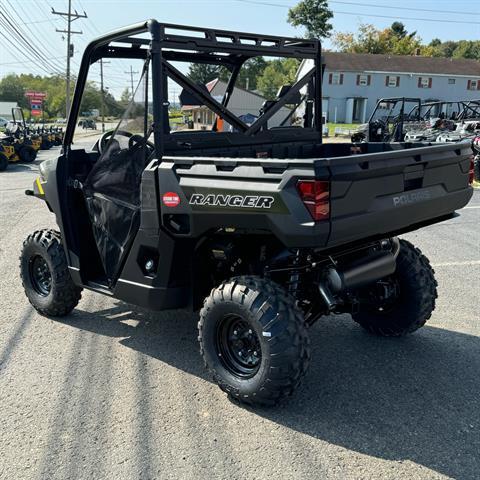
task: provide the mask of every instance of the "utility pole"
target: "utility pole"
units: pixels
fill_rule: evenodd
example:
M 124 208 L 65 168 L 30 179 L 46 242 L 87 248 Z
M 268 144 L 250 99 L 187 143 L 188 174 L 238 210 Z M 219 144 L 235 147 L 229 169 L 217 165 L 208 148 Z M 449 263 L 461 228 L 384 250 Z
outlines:
M 70 111 L 70 60 L 73 55 L 73 44 L 71 44 L 71 35 L 76 34 L 83 34 L 83 31 L 75 31 L 71 30 L 71 23 L 76 20 L 80 18 L 87 18 L 87 15 L 85 11 L 80 15 L 76 10 L 72 14 L 71 5 L 71 0 L 68 0 L 68 12 L 57 12 L 52 6 L 52 14 L 61 16 L 67 19 L 67 29 L 60 30 L 56 28 L 56 32 L 63 33 L 67 33 L 67 56 L 66 79 L 66 118 L 68 119 Z
M 134 72 L 131 64 L 130 66 L 130 71 L 128 72 L 123 72 L 126 74 L 130 74 L 131 84 L 132 100 L 134 97 L 134 82 L 133 75 L 139 73 L 138 71 Z
M 102 58 L 101 60 L 100 58 L 100 68 L 101 90 L 101 106 L 102 128 L 102 133 L 105 133 L 105 99 L 104 82 L 103 69 L 103 65 L 105 64 L 112 63 L 107 61 L 105 63 Z

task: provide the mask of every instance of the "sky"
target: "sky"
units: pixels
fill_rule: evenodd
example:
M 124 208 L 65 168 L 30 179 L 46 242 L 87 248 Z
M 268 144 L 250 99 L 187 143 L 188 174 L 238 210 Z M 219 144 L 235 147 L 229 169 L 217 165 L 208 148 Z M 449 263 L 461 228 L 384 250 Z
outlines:
M 110 30 L 150 18 L 155 18 L 160 21 L 189 25 L 207 26 L 249 32 L 291 36 L 302 35 L 302 30 L 291 27 L 286 20 L 288 8 L 296 4 L 296 0 L 77 0 L 71 0 L 73 9 L 81 13 L 86 12 L 89 18 L 76 20 L 72 26 L 75 30 L 81 30 L 84 34 L 72 36 L 75 49 L 72 67 L 74 74 L 78 69 L 81 55 L 87 43 L 97 36 Z M 329 6 L 334 11 L 333 26 L 335 31 L 356 31 L 360 23 L 370 23 L 379 28 L 386 28 L 397 19 L 405 24 L 408 31 L 416 31 L 426 43 L 433 38 L 444 40 L 480 40 L 480 13 L 477 0 L 386 0 L 329 0 Z M 55 29 L 65 29 L 65 22 L 60 16 L 52 15 L 51 8 L 65 12 L 68 8 L 68 0 L 0 0 L 0 7 L 13 17 L 27 34 L 32 43 L 42 49 L 58 70 L 64 70 L 66 57 L 66 42 Z M 45 74 L 45 67 L 23 57 L 4 41 L 0 41 L 0 78 L 9 72 Z M 111 66 L 109 71 L 106 65 L 105 71 L 112 92 L 119 91 L 130 84 L 130 76 L 124 73 L 130 65 Z M 325 48 L 332 48 L 332 43 L 328 39 L 324 43 Z M 0 24 L 0 40 L 3 30 Z

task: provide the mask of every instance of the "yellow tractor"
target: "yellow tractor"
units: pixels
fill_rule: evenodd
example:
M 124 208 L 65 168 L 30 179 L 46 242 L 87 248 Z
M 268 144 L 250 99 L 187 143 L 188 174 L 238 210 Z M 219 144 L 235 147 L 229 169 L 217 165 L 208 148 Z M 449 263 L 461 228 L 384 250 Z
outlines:
M 0 144 L 0 171 L 4 171 L 7 169 L 10 155 L 12 154 L 11 149 L 13 149 L 13 147 L 5 146 L 1 143 Z
M 16 107 L 12 109 L 13 121 L 6 128 L 7 137 L 2 140 L 2 144 L 10 153 L 8 156 L 10 162 L 14 162 L 21 161 L 29 163 L 35 160 L 38 148 L 36 148 L 38 142 L 34 144 L 28 135 L 28 132 L 22 110 L 21 108 Z M 17 121 L 16 114 L 20 113 L 20 120 Z M 13 147 L 13 154 L 11 151 Z

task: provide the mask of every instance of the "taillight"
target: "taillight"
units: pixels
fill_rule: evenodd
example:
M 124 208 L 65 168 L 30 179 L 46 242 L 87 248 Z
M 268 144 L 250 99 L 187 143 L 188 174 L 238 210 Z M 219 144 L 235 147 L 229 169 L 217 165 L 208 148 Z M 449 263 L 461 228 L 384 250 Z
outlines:
M 470 160 L 469 177 L 469 184 L 472 185 L 473 185 L 475 175 L 474 170 L 474 156 L 472 155 Z
M 330 215 L 330 187 L 329 182 L 316 180 L 299 180 L 297 183 L 297 189 L 303 202 L 314 220 L 317 221 L 327 220 Z

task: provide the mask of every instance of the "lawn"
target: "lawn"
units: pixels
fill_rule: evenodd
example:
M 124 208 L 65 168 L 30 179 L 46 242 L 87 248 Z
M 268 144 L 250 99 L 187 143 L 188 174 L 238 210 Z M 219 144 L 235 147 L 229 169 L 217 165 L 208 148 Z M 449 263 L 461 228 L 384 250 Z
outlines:
M 359 124 L 355 124 L 349 123 L 351 124 L 345 123 L 327 123 L 327 124 L 329 131 L 329 136 L 334 136 L 334 132 L 336 127 L 347 129 L 353 129 L 351 130 L 358 128 Z

